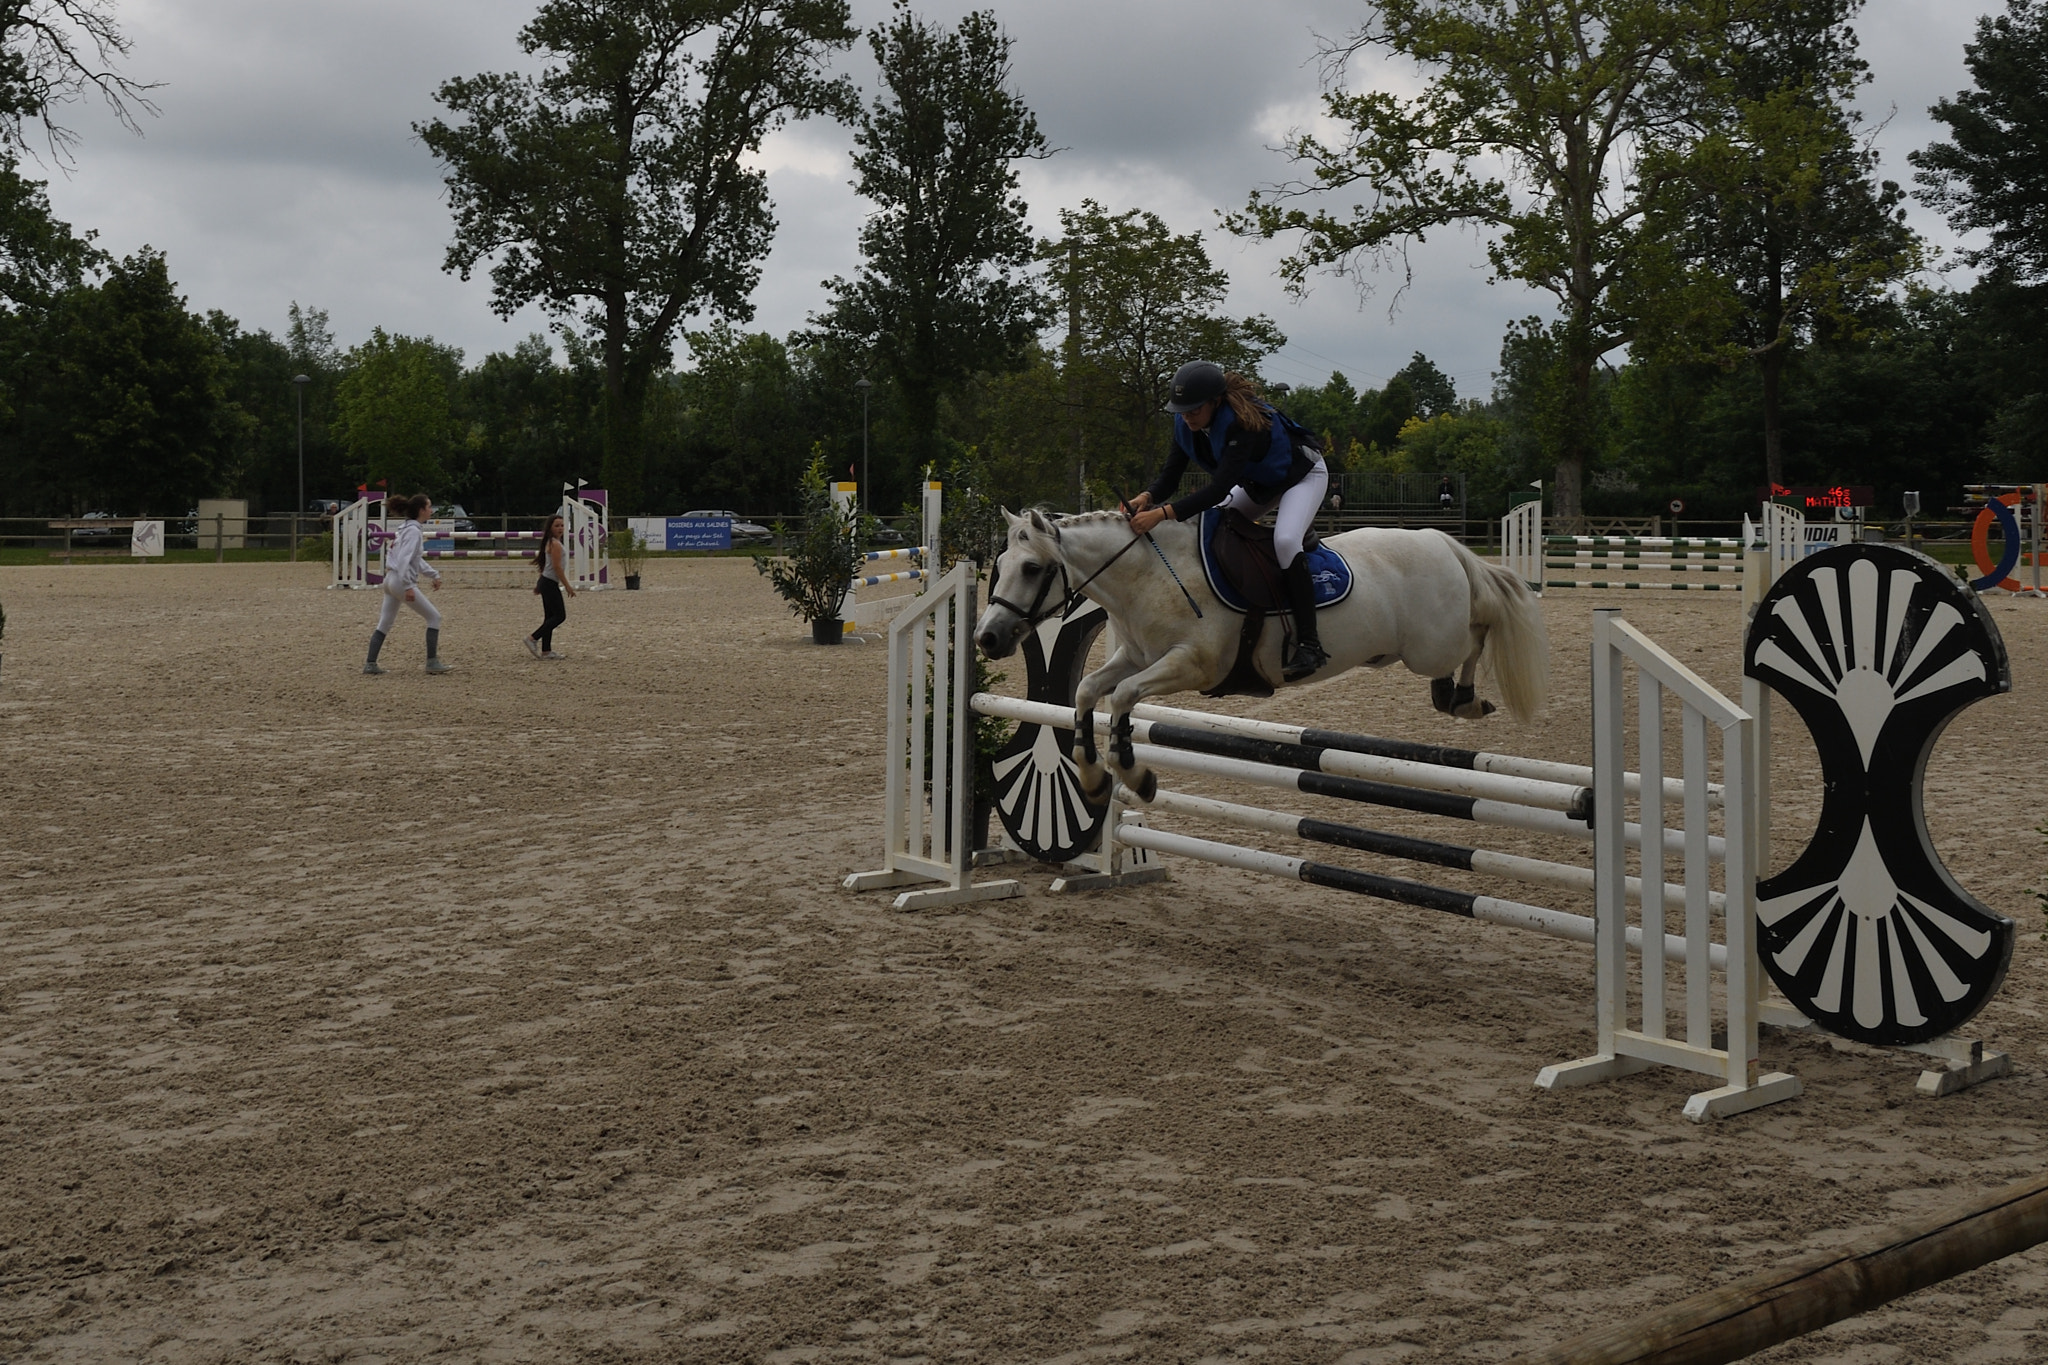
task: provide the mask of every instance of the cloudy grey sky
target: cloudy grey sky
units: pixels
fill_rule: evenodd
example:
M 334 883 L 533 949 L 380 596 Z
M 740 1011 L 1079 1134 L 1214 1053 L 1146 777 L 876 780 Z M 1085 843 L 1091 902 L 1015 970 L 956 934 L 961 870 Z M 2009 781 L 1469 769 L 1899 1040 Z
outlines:
M 430 94 L 443 78 L 521 65 L 514 35 L 534 6 L 519 0 L 122 0 L 121 18 L 134 43 L 129 74 L 163 84 L 140 139 L 83 106 L 66 120 L 84 135 L 72 172 L 51 178 L 57 212 L 122 254 L 147 244 L 162 249 L 193 308 L 221 308 L 248 326 L 281 331 L 291 300 L 327 309 L 344 346 L 377 325 L 462 346 L 473 361 L 547 325 L 536 311 L 503 322 L 490 311 L 486 282 L 464 283 L 440 269 L 450 226 L 435 165 L 409 127 L 437 111 Z M 1250 188 L 1287 177 L 1287 164 L 1268 148 L 1316 114 L 1315 33 L 1341 34 L 1364 13 L 1357 0 L 1266 0 L 1255 7 L 1215 0 L 996 0 L 997 13 L 1015 38 L 1016 82 L 1061 154 L 1023 172 L 1036 227 L 1051 233 L 1059 209 L 1091 196 L 1112 209 L 1148 207 L 1178 231 L 1201 231 L 1233 280 L 1232 311 L 1270 314 L 1291 339 L 1268 366 L 1271 379 L 1317 383 L 1339 369 L 1360 386 L 1376 385 L 1421 349 L 1473 395 L 1486 393 L 1506 323 L 1550 308 L 1548 299 L 1511 284 L 1488 284 L 1482 251 L 1471 235 L 1447 234 L 1414 255 L 1415 283 L 1391 318 L 1392 279 L 1362 302 L 1349 281 L 1325 280 L 1304 303 L 1287 298 L 1273 277 L 1280 250 L 1240 242 L 1216 230 L 1216 210 L 1241 207 Z M 846 130 L 812 123 L 779 134 L 763 152 L 782 225 L 756 297 L 756 327 L 784 334 L 821 304 L 820 280 L 853 270 L 861 201 L 851 192 Z M 1908 179 L 1905 153 L 1937 135 L 1926 106 L 1967 84 L 1961 48 L 1993 0 L 1871 0 L 1860 27 L 1875 80 L 1864 97 L 1890 177 Z M 1956 244 L 1943 222 L 1915 206 L 1914 223 L 1940 247 Z M 874 84 L 864 45 L 843 62 L 865 87 Z M 853 0 L 857 23 L 885 18 L 887 0 Z M 956 0 L 929 0 L 923 11 L 949 20 L 970 7 Z M 1239 58 L 1228 79 L 1210 79 L 1223 53 Z M 1397 71 L 1357 72 L 1353 79 L 1401 80 Z

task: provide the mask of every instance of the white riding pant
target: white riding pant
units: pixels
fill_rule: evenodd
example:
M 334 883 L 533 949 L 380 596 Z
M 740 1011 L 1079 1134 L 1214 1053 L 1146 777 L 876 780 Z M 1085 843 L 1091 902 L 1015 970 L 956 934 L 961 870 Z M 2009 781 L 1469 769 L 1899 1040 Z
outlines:
M 441 626 L 441 615 L 430 600 L 427 585 L 424 581 L 414 584 L 414 601 L 405 602 L 405 589 L 387 589 L 383 595 L 383 602 L 376 630 L 389 636 L 401 606 L 409 606 L 423 618 L 427 629 L 438 630 Z
M 1274 541 L 1279 566 L 1284 570 L 1301 554 L 1304 540 L 1323 501 L 1327 490 L 1328 474 L 1324 461 L 1318 457 L 1309 473 L 1298 483 L 1284 491 L 1276 501 L 1262 504 L 1254 501 L 1244 485 L 1234 488 L 1224 505 L 1256 522 L 1277 507 Z

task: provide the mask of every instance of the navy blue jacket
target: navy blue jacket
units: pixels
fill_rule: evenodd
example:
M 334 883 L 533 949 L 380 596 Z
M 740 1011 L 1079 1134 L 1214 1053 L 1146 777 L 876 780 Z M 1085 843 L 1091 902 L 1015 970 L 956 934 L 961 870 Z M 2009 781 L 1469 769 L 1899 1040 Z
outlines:
M 1243 484 L 1258 503 L 1270 502 L 1305 477 L 1314 465 L 1313 455 L 1297 446 L 1276 411 L 1264 403 L 1259 404 L 1270 420 L 1265 431 L 1251 431 L 1238 422 L 1228 402 L 1220 405 L 1206 432 L 1191 432 L 1181 416 L 1175 415 L 1172 444 L 1162 470 L 1149 489 L 1152 505 L 1159 506 L 1179 485 L 1191 460 L 1211 476 L 1208 485 L 1172 502 L 1173 518 L 1185 521 L 1224 501 L 1235 487 Z

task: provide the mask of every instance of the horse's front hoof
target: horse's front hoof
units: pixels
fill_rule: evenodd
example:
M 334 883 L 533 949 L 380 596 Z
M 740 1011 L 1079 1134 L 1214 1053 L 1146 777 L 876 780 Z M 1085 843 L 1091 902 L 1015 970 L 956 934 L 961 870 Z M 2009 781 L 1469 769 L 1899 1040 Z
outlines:
M 1098 765 L 1076 762 L 1076 775 L 1079 788 L 1086 801 L 1098 805 L 1108 801 L 1113 791 L 1113 780 L 1107 772 Z
M 1158 778 L 1153 770 L 1147 769 L 1132 791 L 1140 803 L 1149 805 L 1158 794 Z

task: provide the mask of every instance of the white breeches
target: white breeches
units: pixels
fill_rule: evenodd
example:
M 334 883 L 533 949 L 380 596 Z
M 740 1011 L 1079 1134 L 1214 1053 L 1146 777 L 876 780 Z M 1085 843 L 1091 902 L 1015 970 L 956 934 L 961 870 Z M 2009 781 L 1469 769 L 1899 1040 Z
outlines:
M 1244 486 L 1235 487 L 1224 505 L 1256 522 L 1277 506 L 1275 521 L 1275 549 L 1280 568 L 1285 569 L 1300 555 L 1305 537 L 1326 495 L 1328 475 L 1325 463 L 1318 458 L 1312 469 L 1300 482 L 1284 491 L 1277 502 L 1256 503 Z
M 383 595 L 383 602 L 376 630 L 388 635 L 394 625 L 401 606 L 409 606 L 423 618 L 428 629 L 440 629 L 441 615 L 430 600 L 427 584 L 423 579 L 414 586 L 412 602 L 405 602 L 405 589 L 387 590 Z

